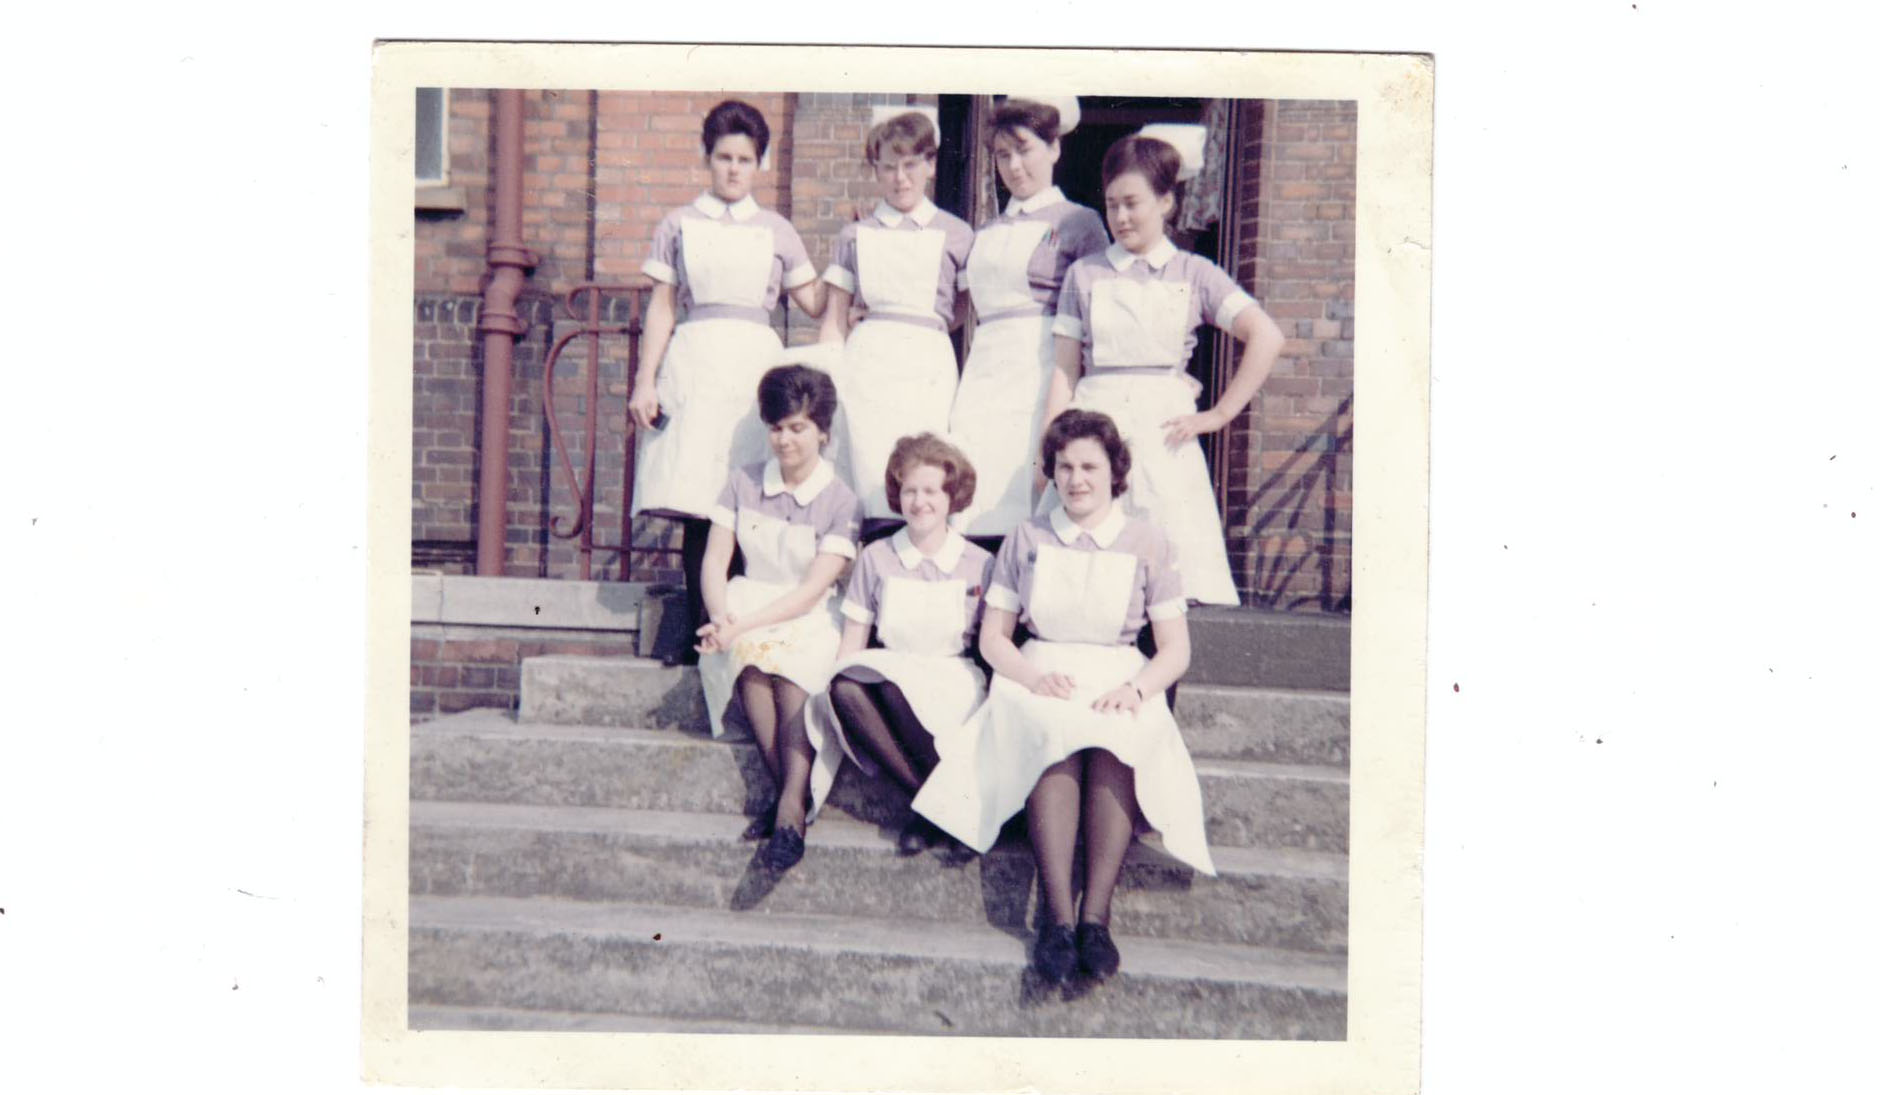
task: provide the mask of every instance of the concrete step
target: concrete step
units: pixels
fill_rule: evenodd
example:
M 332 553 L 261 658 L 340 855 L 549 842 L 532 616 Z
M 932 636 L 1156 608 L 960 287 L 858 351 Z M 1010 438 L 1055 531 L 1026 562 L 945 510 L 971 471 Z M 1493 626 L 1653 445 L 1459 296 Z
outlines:
M 1024 843 L 1003 844 L 962 868 L 945 868 L 932 856 L 900 857 L 894 852 L 894 829 L 831 815 L 811 826 L 805 860 L 779 879 L 754 866 L 755 844 L 738 839 L 746 821 L 741 815 L 479 803 L 413 802 L 411 812 L 410 893 L 425 896 L 545 897 L 787 913 L 854 915 L 909 922 L 952 921 L 1029 933 L 1041 898 L 1030 848 Z M 1140 842 L 1131 848 L 1112 908 L 1115 930 L 1146 938 L 1236 943 L 1343 954 L 1347 936 L 1346 857 L 1309 852 L 1221 847 L 1215 851 L 1218 876 L 1210 879 Z
M 1238 685 L 1282 689 L 1348 692 L 1350 687 L 1350 620 L 1349 616 L 1283 612 L 1247 607 L 1195 606 L 1188 614 L 1192 653 L 1185 683 Z
M 415 725 L 411 737 L 411 798 L 418 800 L 602 807 L 706 813 L 753 814 L 771 798 L 771 783 L 753 744 L 691 734 L 627 728 L 525 724 L 497 711 L 474 711 Z M 1211 845 L 1341 852 L 1348 849 L 1350 780 L 1337 768 L 1215 759 L 1197 761 Z M 844 765 L 826 808 L 862 821 L 898 826 L 907 816 L 906 795 L 885 778 L 865 779 L 853 765 Z
M 1349 754 L 1349 698 L 1345 692 L 1314 692 L 1184 680 L 1177 691 L 1176 714 L 1192 756 L 1246 759 L 1282 763 L 1348 766 Z M 703 731 L 709 726 L 695 670 L 667 667 L 649 659 L 543 656 L 526 659 L 522 664 L 520 718 L 528 723 Z
M 505 1008 L 454 1007 L 417 1005 L 408 1008 L 408 1029 L 416 1030 L 667 1033 L 672 1034 L 714 1033 L 856 1035 L 893 1033 L 822 1027 L 672 1018 L 661 1016 L 551 1011 Z
M 1123 970 L 1106 985 L 1046 991 L 1028 970 L 1030 939 L 985 926 L 538 899 L 413 897 L 410 907 L 409 987 L 412 1007 L 626 1016 L 653 1015 L 705 1029 L 748 1029 L 750 1025 L 930 1034 L 1337 1040 L 1345 1036 L 1345 966 L 1342 958 L 1215 943 L 1181 943 L 1117 936 Z

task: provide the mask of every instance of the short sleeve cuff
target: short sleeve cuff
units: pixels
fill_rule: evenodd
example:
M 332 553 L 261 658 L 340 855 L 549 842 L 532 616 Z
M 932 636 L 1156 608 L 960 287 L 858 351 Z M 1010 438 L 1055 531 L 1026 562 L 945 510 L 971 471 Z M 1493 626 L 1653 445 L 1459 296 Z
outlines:
M 792 290 L 805 286 L 816 280 L 817 275 L 813 263 L 805 260 L 789 270 L 784 276 L 782 284 L 785 289 Z
M 1177 597 L 1149 606 L 1147 610 L 1148 618 L 1153 621 L 1165 621 L 1179 618 L 1185 615 L 1187 610 L 1186 597 Z
M 1082 341 L 1085 331 L 1084 323 L 1076 317 L 1059 312 L 1052 325 L 1052 331 L 1055 335 Z
M 714 524 L 725 528 L 735 530 L 737 522 L 735 512 L 722 505 L 714 505 L 708 515 L 709 519 Z
M 988 607 L 1017 614 L 1022 606 L 1017 592 L 1000 584 L 993 584 L 985 591 L 984 603 Z
M 818 545 L 818 553 L 836 555 L 853 560 L 857 553 L 856 547 L 853 541 L 846 537 L 834 534 L 824 535 Z
M 645 275 L 657 281 L 668 284 L 676 285 L 679 279 L 675 270 L 671 265 L 657 259 L 647 258 L 643 263 L 641 269 Z
M 859 624 L 871 624 L 875 615 L 858 602 L 846 598 L 841 605 L 841 614 L 847 619 Z
M 853 295 L 856 285 L 855 274 L 844 267 L 832 264 L 823 271 L 822 278 L 831 286 Z
M 1214 323 L 1217 327 L 1231 332 L 1234 321 L 1245 309 L 1255 303 L 1252 297 L 1243 290 L 1237 290 L 1226 298 L 1216 312 Z

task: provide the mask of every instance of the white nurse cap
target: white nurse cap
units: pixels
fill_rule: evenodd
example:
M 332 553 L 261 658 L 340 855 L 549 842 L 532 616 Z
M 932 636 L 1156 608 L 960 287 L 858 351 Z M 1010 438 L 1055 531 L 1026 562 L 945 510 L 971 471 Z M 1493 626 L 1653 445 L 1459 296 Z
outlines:
M 893 118 L 908 113 L 917 113 L 925 116 L 934 127 L 936 145 L 938 147 L 940 130 L 938 110 L 937 106 L 909 104 L 885 104 L 872 106 L 869 127 L 871 131 L 876 127 Z
M 1198 175 L 1204 165 L 1207 126 L 1198 124 L 1154 123 L 1142 127 L 1137 133 L 1141 136 L 1162 140 L 1172 146 L 1180 156 L 1181 166 L 1177 176 L 1179 180 L 1186 181 Z
M 1067 134 L 1077 128 L 1081 118 L 1078 98 L 1074 96 L 1054 95 L 1040 95 L 1012 93 L 1006 96 L 1006 101 L 1021 100 L 1044 104 L 1055 108 L 1059 115 L 1059 136 Z

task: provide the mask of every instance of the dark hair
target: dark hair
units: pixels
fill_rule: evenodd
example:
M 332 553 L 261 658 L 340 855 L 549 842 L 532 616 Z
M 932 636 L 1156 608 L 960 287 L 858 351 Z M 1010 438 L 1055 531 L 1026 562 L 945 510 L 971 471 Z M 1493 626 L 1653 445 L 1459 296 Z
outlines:
M 720 139 L 730 135 L 745 135 L 753 141 L 760 159 L 766 153 L 770 137 L 770 130 L 762 113 L 756 108 L 740 100 L 728 99 L 717 104 L 707 115 L 704 121 L 701 134 L 705 157 L 710 157 Z
M 1129 450 L 1112 418 L 1100 412 L 1071 409 L 1063 412 L 1046 428 L 1042 440 L 1042 454 L 1045 472 L 1048 477 L 1055 476 L 1055 458 L 1064 447 L 1074 440 L 1089 439 L 1098 441 L 1104 449 L 1111 468 L 1111 492 L 1113 497 L 1125 493 L 1131 462 Z
M 1102 161 L 1102 184 L 1105 191 L 1115 178 L 1133 171 L 1141 174 L 1157 196 L 1168 195 L 1174 190 L 1181 167 L 1181 157 L 1172 145 L 1156 138 L 1131 135 L 1111 144 Z
M 929 465 L 941 469 L 943 476 L 943 489 L 949 500 L 949 513 L 959 513 L 972 503 L 976 485 L 976 472 L 968 458 L 958 448 L 929 432 L 902 437 L 896 443 L 889 457 L 885 478 L 887 500 L 892 512 L 901 513 L 899 497 L 905 475 L 920 466 Z
M 760 379 L 757 396 L 761 419 L 772 427 L 795 413 L 804 412 L 825 434 L 830 430 L 837 407 L 837 393 L 833 382 L 827 374 L 808 366 L 800 365 L 785 365 L 772 368 Z
M 932 121 L 921 111 L 910 110 L 886 119 L 868 132 L 865 142 L 865 157 L 868 164 L 877 164 L 884 152 L 897 156 L 914 155 L 932 158 L 937 154 L 938 136 Z
M 1016 138 L 1015 130 L 1022 128 L 1030 131 L 1046 144 L 1056 141 L 1060 134 L 1061 119 L 1059 110 L 1054 105 L 1018 98 L 1008 98 L 995 109 L 992 115 L 987 140 L 1000 133 Z

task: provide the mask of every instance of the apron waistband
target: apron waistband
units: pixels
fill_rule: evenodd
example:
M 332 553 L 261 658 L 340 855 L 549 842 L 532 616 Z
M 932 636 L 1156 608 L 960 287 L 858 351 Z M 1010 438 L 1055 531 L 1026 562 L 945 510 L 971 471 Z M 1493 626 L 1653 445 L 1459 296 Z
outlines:
M 978 315 L 979 325 L 985 325 L 1007 319 L 1025 317 L 1041 317 L 1047 314 L 1045 304 L 1035 302 L 1031 304 L 996 310 Z
M 688 311 L 685 319 L 686 323 L 715 319 L 736 319 L 757 323 L 768 326 L 770 321 L 770 312 L 756 306 L 721 303 L 708 303 L 706 304 L 693 304 Z
M 1081 379 L 1097 379 L 1107 377 L 1131 377 L 1179 379 L 1184 375 L 1183 371 L 1171 366 L 1111 366 L 1097 367 L 1093 366 L 1085 372 Z
M 871 312 L 863 317 L 863 324 L 875 321 L 887 321 L 922 327 L 944 333 L 947 327 L 937 316 L 919 316 L 889 312 Z

